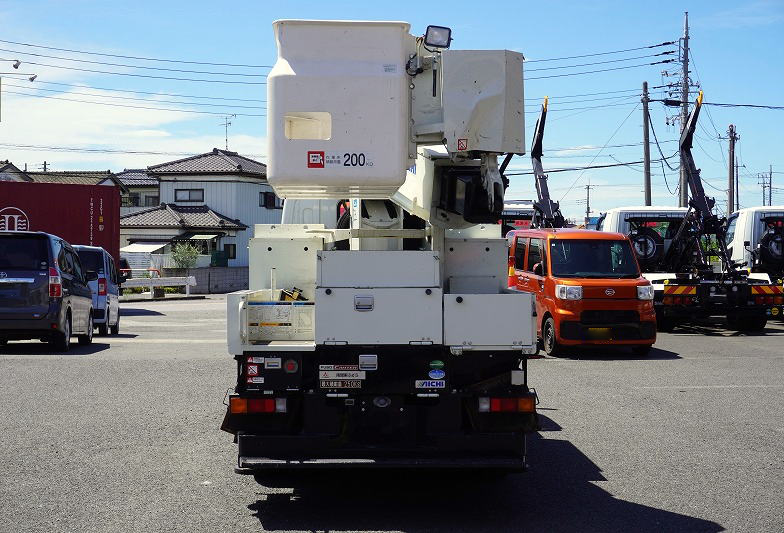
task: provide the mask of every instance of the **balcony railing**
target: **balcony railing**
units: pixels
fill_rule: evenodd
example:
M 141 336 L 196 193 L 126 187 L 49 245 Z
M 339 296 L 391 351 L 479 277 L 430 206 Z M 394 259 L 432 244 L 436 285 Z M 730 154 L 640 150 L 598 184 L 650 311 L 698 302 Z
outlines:
M 171 254 L 150 254 L 150 264 L 152 268 L 160 269 L 167 268 L 178 268 L 178 267 L 173 259 Z M 199 255 L 193 268 L 209 267 L 211 263 L 211 255 Z

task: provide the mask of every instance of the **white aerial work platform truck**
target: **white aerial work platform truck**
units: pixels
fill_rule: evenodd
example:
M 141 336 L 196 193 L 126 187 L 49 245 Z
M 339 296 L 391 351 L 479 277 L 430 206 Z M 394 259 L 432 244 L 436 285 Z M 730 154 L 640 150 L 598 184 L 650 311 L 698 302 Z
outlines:
M 423 37 L 412 36 L 405 22 L 380 22 L 280 20 L 273 24 L 279 57 L 268 77 L 269 183 L 285 201 L 282 225 L 256 225 L 250 245 L 250 289 L 228 295 L 228 348 L 237 363 L 237 384 L 228 397 L 223 429 L 236 435 L 239 473 L 298 468 L 391 467 L 480 468 L 520 471 L 525 465 L 525 433 L 537 430 L 536 394 L 527 381 L 527 358 L 536 352 L 533 296 L 506 288 L 507 244 L 499 229 L 506 181 L 498 164 L 498 155 L 524 153 L 523 56 L 511 51 L 450 51 L 451 30 L 431 25 Z

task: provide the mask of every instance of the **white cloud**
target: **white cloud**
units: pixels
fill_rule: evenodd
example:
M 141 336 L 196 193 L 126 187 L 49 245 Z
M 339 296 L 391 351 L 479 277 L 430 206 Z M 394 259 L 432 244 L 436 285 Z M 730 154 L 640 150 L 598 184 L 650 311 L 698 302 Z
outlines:
M 113 153 L 90 153 L 18 148 L 10 148 L 2 144 L 92 148 L 121 151 L 199 153 L 224 146 L 224 137 L 216 123 L 215 134 L 204 134 L 197 127 L 204 127 L 203 117 L 180 112 L 101 105 L 13 94 L 22 91 L 4 82 L 2 100 L 2 121 L 0 127 L 0 159 L 8 159 L 20 166 L 29 163 L 47 161 L 54 170 L 79 169 L 108 169 L 138 168 L 184 157 L 180 155 L 164 155 Z M 266 151 L 265 137 L 248 135 L 232 135 L 230 130 L 229 148 L 250 157 L 261 158 Z M 57 97 L 75 100 L 100 100 L 74 93 L 87 92 L 83 87 L 62 93 L 47 93 Z M 154 100 L 149 103 L 128 101 L 128 105 L 137 105 L 145 107 L 163 107 Z M 91 93 L 118 96 L 118 93 L 90 90 Z M 122 103 L 115 100 L 102 100 L 113 104 Z M 16 80 L 12 85 L 24 85 Z
M 695 20 L 693 25 L 711 28 L 722 29 L 731 29 L 764 26 L 784 22 L 784 4 L 776 0 L 760 0 L 736 7 L 716 12 L 710 15 Z

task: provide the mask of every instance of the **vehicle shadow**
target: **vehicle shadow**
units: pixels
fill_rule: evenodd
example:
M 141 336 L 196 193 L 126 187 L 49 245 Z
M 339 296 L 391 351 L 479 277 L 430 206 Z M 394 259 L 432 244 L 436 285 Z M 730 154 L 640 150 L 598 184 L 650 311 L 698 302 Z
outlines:
M 582 360 L 667 360 L 682 359 L 678 353 L 660 348 L 654 346 L 647 355 L 638 355 L 633 353 L 630 349 L 619 346 L 610 346 L 606 347 L 589 347 L 573 348 L 566 350 L 556 358 Z
M 312 531 L 334 531 L 338 530 L 369 531 L 446 532 L 465 531 L 478 532 L 523 531 L 604 532 L 723 531 L 717 523 L 618 499 L 593 482 L 606 481 L 599 467 L 568 441 L 534 436 L 529 441 L 529 461 L 533 465 L 526 473 L 499 478 L 466 472 L 447 475 L 439 472 L 360 472 L 340 471 L 292 477 L 293 492 L 267 494 L 248 506 L 265 531 L 299 530 Z
M 140 308 L 132 308 L 121 305 L 120 308 L 121 309 L 120 313 L 121 317 L 128 316 L 164 316 L 164 313 L 158 311 Z
M 731 329 L 727 326 L 726 322 L 720 320 L 718 321 L 704 321 L 682 324 L 673 330 L 670 334 L 679 335 L 695 335 L 725 337 L 760 336 L 775 336 L 784 335 L 784 330 L 775 323 L 769 322 L 767 326 L 762 330 L 758 331 L 742 331 Z
M 84 346 L 78 345 L 73 338 L 71 346 L 68 352 L 59 352 L 50 348 L 48 344 L 37 341 L 23 342 L 16 342 L 12 341 L 0 348 L 0 356 L 7 355 L 44 355 L 69 356 L 82 356 L 91 355 L 102 352 L 110 348 L 110 344 L 102 342 L 96 339 L 90 345 Z

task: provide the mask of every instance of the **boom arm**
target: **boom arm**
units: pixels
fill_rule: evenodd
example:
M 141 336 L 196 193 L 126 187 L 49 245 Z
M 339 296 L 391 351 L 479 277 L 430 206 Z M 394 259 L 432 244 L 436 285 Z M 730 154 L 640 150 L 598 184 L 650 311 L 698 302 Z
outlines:
M 717 216 L 713 211 L 716 199 L 706 196 L 699 170 L 696 166 L 692 153 L 693 139 L 703 99 L 703 94 L 700 90 L 696 103 L 689 116 L 680 139 L 680 152 L 691 196 L 689 203 L 690 208 L 674 239 L 667 258 L 670 264 L 681 265 L 686 261 L 685 256 L 696 247 L 690 245 L 696 238 L 697 242 L 696 248 L 701 253 L 703 262 L 705 254 L 699 241 L 701 237 L 708 235 L 714 235 L 718 249 L 715 253 L 721 260 L 724 272 L 738 274 L 739 272 L 732 260 L 726 246 L 726 236 L 724 219 Z
M 541 159 L 543 152 L 542 145 L 549 98 L 545 97 L 535 129 L 531 151 L 531 155 L 538 201 L 534 205 L 535 214 L 531 226 L 559 228 L 564 226 L 564 218 L 560 211 L 558 202 L 554 202 L 550 197 L 547 181 L 548 176 L 544 173 Z

